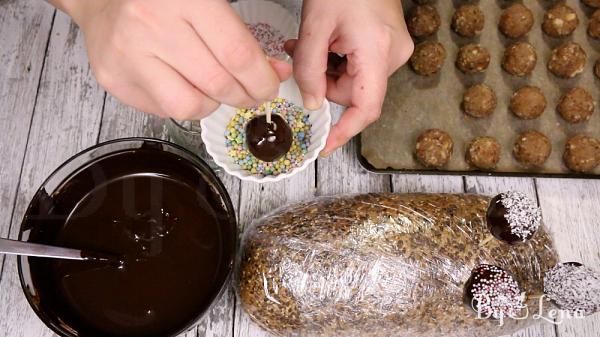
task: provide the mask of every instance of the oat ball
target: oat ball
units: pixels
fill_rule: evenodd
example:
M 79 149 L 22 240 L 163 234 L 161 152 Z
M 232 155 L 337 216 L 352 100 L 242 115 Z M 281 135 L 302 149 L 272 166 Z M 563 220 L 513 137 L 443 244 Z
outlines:
M 477 137 L 469 144 L 466 153 L 466 161 L 472 166 L 482 170 L 490 170 L 494 169 L 500 160 L 501 146 L 495 138 L 491 137 Z
M 594 111 L 594 101 L 591 95 L 584 89 L 580 87 L 575 87 L 566 92 L 562 97 L 557 107 L 557 110 L 562 117 L 567 121 L 574 124 L 584 122 L 590 119 Z
M 534 21 L 533 13 L 525 5 L 518 3 L 512 5 L 502 11 L 499 23 L 499 29 L 504 35 L 510 38 L 518 38 L 528 33 L 532 28 Z
M 417 5 L 410 11 L 407 22 L 407 27 L 410 34 L 414 37 L 425 37 L 434 34 L 440 28 L 441 20 L 438 12 L 435 7 L 428 5 Z
M 552 148 L 550 141 L 545 135 L 537 131 L 530 130 L 520 134 L 513 148 L 513 155 L 517 161 L 526 167 L 542 167 L 550 155 Z
M 542 30 L 548 35 L 552 37 L 563 37 L 572 34 L 579 24 L 579 19 L 575 11 L 570 7 L 562 3 L 560 3 L 550 9 L 546 12 L 542 26 Z
M 488 50 L 484 47 L 478 44 L 472 43 L 461 47 L 458 53 L 456 61 L 456 66 L 464 73 L 470 74 L 482 72 L 486 70 L 489 65 L 490 61 L 490 54 Z
M 580 134 L 578 134 L 567 141 L 563 158 L 565 163 L 570 170 L 583 173 L 589 172 L 595 169 L 600 163 L 600 142 L 598 139 Z
M 595 39 L 599 39 L 600 37 L 600 10 L 596 10 L 590 18 L 588 27 L 587 32 L 589 36 Z
M 437 73 L 441 68 L 444 62 L 446 55 L 445 49 L 441 43 L 433 41 L 426 41 L 417 45 L 410 59 L 410 63 L 413 70 L 420 75 L 428 76 Z
M 594 67 L 594 73 L 596 76 L 596 77 L 600 78 L 600 59 L 596 61 Z
M 430 129 L 421 134 L 417 139 L 416 146 L 416 156 L 420 163 L 427 167 L 434 168 L 439 168 L 444 166 L 451 158 L 453 151 L 453 142 L 450 136 L 444 131 L 437 129 Z
M 600 0 L 582 0 L 582 2 L 588 6 L 595 8 L 600 8 Z
M 452 18 L 451 26 L 454 32 L 464 37 L 472 37 L 476 36 L 480 34 L 484 27 L 485 20 L 483 12 L 479 8 L 478 6 L 474 5 L 467 4 L 459 7 L 455 12 Z
M 522 119 L 528 120 L 537 118 L 542 115 L 545 110 L 547 102 L 543 92 L 538 87 L 530 86 L 525 86 L 513 93 L 510 101 L 509 108 L 513 114 Z
M 587 55 L 584 49 L 578 44 L 571 41 L 560 46 L 553 50 L 548 65 L 548 69 L 555 75 L 562 78 L 572 78 L 583 72 L 587 59 Z
M 463 95 L 462 107 L 466 114 L 476 118 L 481 118 L 489 116 L 495 109 L 497 104 L 497 99 L 493 90 L 488 86 L 484 84 L 478 84 L 468 88 Z
M 526 42 L 518 42 L 507 47 L 504 53 L 502 64 L 503 69 L 510 74 L 516 76 L 525 76 L 530 74 L 535 68 L 537 61 L 537 54 L 534 47 L 530 44 Z

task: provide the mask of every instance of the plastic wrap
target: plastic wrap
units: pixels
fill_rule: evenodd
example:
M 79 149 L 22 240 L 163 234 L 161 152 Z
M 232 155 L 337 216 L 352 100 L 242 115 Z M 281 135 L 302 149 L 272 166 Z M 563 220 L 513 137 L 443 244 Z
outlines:
M 284 336 L 496 336 L 508 334 L 531 324 L 533 315 L 539 310 L 539 298 L 543 291 L 543 274 L 557 263 L 557 258 L 552 242 L 545 229 L 541 225 L 531 240 L 514 245 L 508 244 L 492 236 L 486 222 L 486 214 L 491 198 L 476 195 L 409 194 L 370 194 L 344 197 L 324 197 L 280 209 L 253 222 L 244 233 L 241 259 L 238 267 L 237 288 L 243 308 L 260 325 L 274 334 Z M 527 307 L 520 312 L 519 319 L 498 320 L 481 317 L 465 302 L 465 284 L 470 277 L 473 269 L 482 264 L 491 264 L 502 268 L 512 275 L 526 296 L 524 303 Z

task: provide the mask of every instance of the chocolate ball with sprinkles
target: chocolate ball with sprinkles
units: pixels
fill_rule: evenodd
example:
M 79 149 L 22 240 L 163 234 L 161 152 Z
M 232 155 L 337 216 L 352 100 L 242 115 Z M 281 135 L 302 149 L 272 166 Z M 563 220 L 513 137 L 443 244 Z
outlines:
M 486 318 L 501 319 L 509 317 L 518 317 L 524 305 L 524 297 L 521 291 L 518 283 L 513 276 L 501 268 L 493 265 L 482 264 L 474 269 L 465 285 L 464 298 L 465 304 L 469 306 L 477 313 L 479 317 Z
M 272 162 L 282 157 L 290 150 L 293 140 L 292 131 L 284 119 L 279 115 L 276 114 L 271 116 L 271 122 L 267 121 L 267 115 L 256 116 L 249 121 L 246 126 L 246 139 L 249 151 L 257 158 L 266 162 Z
M 568 262 L 557 265 L 545 273 L 544 280 L 544 293 L 561 309 L 573 313 L 584 315 L 590 315 L 600 311 L 600 273 L 597 272 L 577 262 Z
M 516 244 L 524 242 L 532 238 L 539 227 L 541 222 L 541 211 L 535 202 L 522 193 L 512 191 L 497 195 L 491 201 L 486 216 L 487 224 L 491 234 L 499 240 L 503 241 L 509 244 Z

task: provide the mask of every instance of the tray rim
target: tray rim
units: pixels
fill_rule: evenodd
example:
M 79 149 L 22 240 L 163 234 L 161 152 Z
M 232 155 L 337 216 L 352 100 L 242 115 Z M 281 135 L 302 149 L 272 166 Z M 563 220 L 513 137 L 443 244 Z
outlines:
M 362 154 L 362 132 L 353 138 L 356 143 L 356 156 L 362 168 L 371 173 L 376 174 L 399 174 L 418 175 L 441 176 L 475 176 L 498 177 L 527 178 L 572 179 L 589 179 L 591 180 L 600 179 L 600 174 L 566 173 L 562 173 L 508 172 L 494 172 L 471 170 L 473 171 L 449 171 L 439 170 L 417 169 L 392 169 L 394 168 L 380 169 L 376 168 L 370 164 L 366 158 Z

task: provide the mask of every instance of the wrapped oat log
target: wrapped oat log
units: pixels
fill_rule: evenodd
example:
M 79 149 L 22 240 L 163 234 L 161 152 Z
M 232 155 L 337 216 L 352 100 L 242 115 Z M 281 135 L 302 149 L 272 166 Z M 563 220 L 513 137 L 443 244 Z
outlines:
M 255 221 L 245 232 L 242 244 L 242 255 L 238 271 L 238 291 L 243 307 L 254 321 L 272 333 L 283 336 L 496 336 L 507 334 L 531 324 L 544 292 L 544 276 L 558 261 L 549 234 L 540 226 L 541 214 L 535 203 L 520 193 L 508 192 L 493 198 L 474 195 L 414 194 L 373 194 L 332 198 L 326 197 L 284 208 Z M 562 283 L 551 287 L 561 295 Z M 595 273 L 591 280 L 600 285 L 600 280 Z M 585 308 L 600 308 L 597 302 Z M 584 293 L 577 300 L 588 301 Z M 565 299 L 576 307 L 575 299 Z

